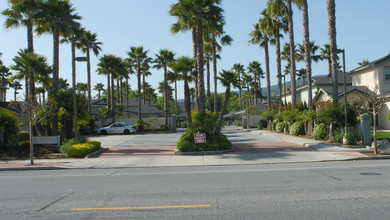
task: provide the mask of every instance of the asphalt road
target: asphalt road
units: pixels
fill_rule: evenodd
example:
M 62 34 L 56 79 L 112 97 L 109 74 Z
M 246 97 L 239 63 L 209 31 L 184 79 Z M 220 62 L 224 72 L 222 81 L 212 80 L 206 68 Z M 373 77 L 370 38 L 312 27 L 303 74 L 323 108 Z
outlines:
M 0 173 L 0 219 L 389 219 L 390 211 L 390 161 L 384 160 L 279 164 L 242 166 L 173 167 L 155 168 L 95 169 L 33 171 L 4 171 Z

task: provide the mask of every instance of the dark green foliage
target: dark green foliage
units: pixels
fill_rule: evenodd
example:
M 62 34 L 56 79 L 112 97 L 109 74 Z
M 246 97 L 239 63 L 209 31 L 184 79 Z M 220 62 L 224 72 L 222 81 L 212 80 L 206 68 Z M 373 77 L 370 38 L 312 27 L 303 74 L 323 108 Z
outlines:
M 10 151 L 15 151 L 14 147 L 16 147 L 18 143 L 17 141 L 19 130 L 19 126 L 16 118 L 12 113 L 7 110 L 3 109 L 0 109 L 0 148 L 6 148 Z
M 258 123 L 258 130 L 262 130 L 267 127 L 267 122 L 263 119 L 261 119 Z
M 275 120 L 271 122 L 271 126 L 270 129 L 272 130 L 276 130 L 276 126 L 279 122 L 276 120 Z
M 209 151 L 213 151 L 231 149 L 232 145 L 225 135 L 220 132 L 221 126 L 218 122 L 218 114 L 208 111 L 203 115 L 198 114 L 196 111 L 193 111 L 191 117 L 192 115 L 192 128 L 188 128 L 185 133 L 180 139 L 177 144 L 177 149 L 181 152 Z M 194 142 L 194 134 L 199 133 L 206 133 L 206 143 L 196 144 Z
M 65 140 L 67 139 L 65 139 L 60 147 L 59 151 L 66 154 L 67 153 L 67 149 L 71 146 L 76 144 L 76 141 L 73 139 Z M 86 138 L 84 136 L 80 136 L 78 142 L 80 143 L 84 143 L 86 142 Z
M 30 133 L 26 131 L 20 131 L 18 134 L 17 143 L 17 147 L 16 147 L 12 150 L 15 152 L 23 153 L 24 152 L 29 152 L 30 143 L 29 138 Z
M 362 140 L 360 136 L 355 132 L 350 132 L 352 133 L 348 133 L 347 136 L 347 144 L 350 145 L 354 145 L 358 144 L 358 142 Z
M 285 124 L 284 122 L 280 122 L 276 124 L 275 128 L 276 132 L 281 133 L 283 133 L 284 132 Z
M 326 125 L 322 123 L 315 126 L 312 136 L 315 140 L 323 140 L 327 138 L 328 133 L 328 129 L 327 125 Z
M 296 136 L 303 135 L 305 134 L 305 130 L 304 125 L 302 122 L 296 122 L 293 124 L 292 125 L 290 129 L 290 134 Z
M 341 143 L 343 142 L 344 134 L 343 132 L 340 132 L 337 128 L 335 132 L 334 131 L 334 136 L 335 140 L 337 143 Z

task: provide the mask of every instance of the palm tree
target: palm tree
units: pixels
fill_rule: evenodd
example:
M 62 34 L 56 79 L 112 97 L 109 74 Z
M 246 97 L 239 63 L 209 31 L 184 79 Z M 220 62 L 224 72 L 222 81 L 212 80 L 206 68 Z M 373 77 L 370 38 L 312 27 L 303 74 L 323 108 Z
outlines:
M 210 81 L 210 60 L 212 59 L 211 50 L 211 45 L 209 39 L 208 40 L 206 36 L 204 37 L 205 41 L 204 46 L 203 52 L 204 50 L 204 58 L 206 65 L 206 70 L 207 88 L 207 109 L 210 110 L 211 110 L 211 95 L 210 86 L 211 88 Z
M 153 62 L 152 61 L 151 57 L 150 59 L 149 57 L 144 63 L 141 68 L 142 78 L 142 94 L 145 91 L 146 87 L 146 76 L 148 76 L 152 74 L 150 71 L 150 67 L 149 63 Z M 144 106 L 146 102 L 146 97 L 147 96 L 143 95 L 143 102 Z
M 172 26 L 171 30 L 173 33 L 177 33 L 180 31 L 192 30 L 193 46 L 194 50 L 194 56 L 196 60 L 197 78 L 197 93 L 198 111 L 200 115 L 205 114 L 206 107 L 205 105 L 206 101 L 205 92 L 204 80 L 203 57 L 203 30 L 207 25 L 212 26 L 209 24 L 221 23 L 223 20 L 223 14 L 222 16 L 223 9 L 219 6 L 221 5 L 220 0 L 209 0 L 205 1 L 191 0 L 179 0 L 179 2 L 175 4 L 171 5 L 170 15 L 177 17 L 177 22 Z
M 5 102 L 6 100 L 6 94 L 8 81 L 8 77 L 13 74 L 9 71 L 9 68 L 2 64 L 4 63 L 0 60 L 0 69 L 1 83 L 2 97 L 0 97 L 2 102 Z
M 338 104 L 338 89 L 337 68 L 337 52 L 336 31 L 336 27 L 335 6 L 335 0 L 327 0 L 328 21 L 329 25 L 328 31 L 329 31 L 330 50 L 331 70 L 332 75 L 333 91 L 333 104 L 336 105 Z
M 360 66 L 364 66 L 370 63 L 370 61 L 368 59 L 364 59 L 360 62 L 358 62 L 359 67 Z
M 168 74 L 168 79 L 169 81 L 174 83 L 175 87 L 175 114 L 177 117 L 177 81 L 181 80 L 182 77 L 181 76 L 179 72 L 171 72 L 171 70 Z
M 51 72 L 51 68 L 49 66 L 46 62 L 46 58 L 37 54 L 29 52 L 26 50 L 21 50 L 18 52 L 18 56 L 14 57 L 13 61 L 16 63 L 11 68 L 19 72 L 18 76 L 30 78 L 29 79 L 29 88 L 30 90 L 28 99 L 30 103 L 35 103 L 36 101 L 35 90 L 35 78 L 40 74 L 48 74 Z
M 281 112 L 282 100 L 282 78 L 281 61 L 280 42 L 280 38 L 283 37 L 280 33 L 281 31 L 285 33 L 288 29 L 287 22 L 288 24 L 287 10 L 286 3 L 282 0 L 269 0 L 267 3 L 267 13 L 271 17 L 270 28 L 274 29 L 273 34 L 274 32 L 276 50 L 277 66 L 278 87 L 279 89 L 279 113 Z
M 243 65 L 238 63 L 237 63 L 233 65 L 232 70 L 237 76 L 238 78 L 239 83 L 238 87 L 239 91 L 239 100 L 240 110 L 242 110 L 242 82 L 241 84 L 242 80 L 241 79 L 242 77 L 245 73 L 245 69 Z
M 142 46 L 136 47 L 132 46 L 134 47 L 130 47 L 130 51 L 128 53 L 129 58 L 127 60 L 131 65 L 133 67 L 137 70 L 138 86 L 138 120 L 142 120 L 141 107 L 141 71 L 142 65 L 144 65 L 150 61 L 150 59 L 147 54 L 148 50 L 145 51 L 143 47 Z
M 254 25 L 254 30 L 249 34 L 251 38 L 249 41 L 250 44 L 259 44 L 261 48 L 262 47 L 264 48 L 265 54 L 265 62 L 266 74 L 267 88 L 267 92 L 268 108 L 272 107 L 271 106 L 271 92 L 270 77 L 269 62 L 269 58 L 268 43 L 272 40 L 272 36 L 270 33 L 271 30 L 268 28 L 270 27 L 267 23 L 267 22 L 269 18 L 264 10 L 262 13 L 265 19 L 261 19 L 260 21 L 261 22 Z
M 220 77 L 218 77 L 218 78 L 222 84 L 222 85 L 226 87 L 224 103 L 218 120 L 219 124 L 222 124 L 223 118 L 224 115 L 227 109 L 227 105 L 230 95 L 231 87 L 238 87 L 240 83 L 237 79 L 240 77 L 235 72 L 231 71 L 222 70 L 222 72 L 220 72 Z
M 328 77 L 331 77 L 331 70 L 332 66 L 331 68 L 330 52 L 330 46 L 329 44 L 325 44 L 324 43 L 323 48 L 320 48 L 320 52 L 321 60 L 327 60 L 328 62 Z
M 264 74 L 262 69 L 261 68 L 261 64 L 257 61 L 253 61 L 251 62 L 250 62 L 247 68 L 248 73 L 252 73 L 253 74 L 254 86 L 254 100 L 255 100 L 254 104 L 256 105 L 258 100 L 258 96 L 257 98 L 258 92 L 258 85 L 260 88 L 260 95 L 261 93 L 261 84 L 260 82 L 261 78 L 264 78 L 263 74 Z M 259 83 L 257 83 L 257 77 L 259 77 Z
M 90 50 L 91 52 L 91 49 L 95 56 L 98 56 L 100 51 L 102 51 L 101 47 L 102 43 L 98 41 L 97 40 L 97 33 L 93 33 L 90 31 L 86 31 L 80 43 L 83 48 L 82 49 L 83 52 L 86 53 L 87 61 L 87 76 L 88 84 L 87 82 L 88 88 L 88 110 L 90 117 L 91 115 L 91 73 Z
M 184 86 L 185 106 L 186 112 L 188 125 L 191 129 L 192 125 L 191 110 L 191 89 L 189 88 L 190 72 L 193 71 L 194 65 L 194 60 L 188 57 L 179 57 L 171 66 L 172 70 L 177 73 L 181 73 L 181 77 L 184 81 Z
M 85 83 L 77 83 L 76 85 L 77 91 L 78 89 L 79 94 L 83 94 L 86 98 L 87 96 L 87 94 L 86 93 L 88 89 L 88 85 Z
M 39 8 L 35 14 L 37 18 L 37 22 L 38 26 L 37 30 L 40 35 L 45 32 L 49 32 L 53 34 L 53 74 L 52 91 L 50 92 L 56 93 L 59 89 L 59 43 L 60 45 L 59 37 L 61 32 L 62 34 L 72 32 L 73 27 L 77 27 L 81 25 L 76 21 L 82 19 L 79 15 L 75 13 L 75 9 L 71 3 L 67 0 L 46 0 L 38 3 Z M 56 115 L 52 121 L 52 135 L 58 135 L 58 116 Z
M 38 9 L 38 4 L 42 0 L 26 0 L 22 1 L 18 0 L 9 0 L 10 8 L 5 10 L 1 13 L 6 16 L 5 26 L 7 29 L 12 28 L 17 28 L 24 25 L 27 29 L 27 52 L 34 52 L 33 39 L 33 32 L 34 26 L 36 22 L 35 14 Z M 25 80 L 25 85 L 26 93 L 25 100 L 27 100 L 29 95 L 28 80 L 28 76 Z
M 14 101 L 17 102 L 17 96 L 18 92 L 17 91 L 23 88 L 22 87 L 22 86 L 19 81 L 15 78 L 11 78 L 9 83 L 9 87 L 14 89 Z
M 97 91 L 98 91 L 98 99 L 101 99 L 101 91 L 104 91 L 104 85 L 102 83 L 98 83 L 94 86 L 94 90 Z
M 253 80 L 252 76 L 248 74 L 244 74 L 242 77 L 242 81 L 243 85 L 247 88 L 247 95 L 246 108 L 247 108 L 252 105 L 251 103 L 251 99 L 250 86 L 253 82 Z
M 295 57 L 295 53 L 294 46 L 295 48 L 294 38 L 293 19 L 292 1 L 297 1 L 295 0 L 286 0 L 287 2 L 288 23 L 289 40 L 290 48 L 290 69 L 291 85 L 291 89 L 292 105 L 294 110 L 296 107 L 296 82 L 295 78 L 296 72 Z
M 156 58 L 153 62 L 156 64 L 152 67 L 159 70 L 162 69 L 164 70 L 164 77 L 163 81 L 164 85 L 164 103 L 165 121 L 165 125 L 168 126 L 169 109 L 168 96 L 167 98 L 168 90 L 167 92 L 168 86 L 168 66 L 175 60 L 174 56 L 175 56 L 174 52 L 173 52 L 169 50 L 165 49 L 164 50 L 160 50 L 158 54 L 156 54 Z

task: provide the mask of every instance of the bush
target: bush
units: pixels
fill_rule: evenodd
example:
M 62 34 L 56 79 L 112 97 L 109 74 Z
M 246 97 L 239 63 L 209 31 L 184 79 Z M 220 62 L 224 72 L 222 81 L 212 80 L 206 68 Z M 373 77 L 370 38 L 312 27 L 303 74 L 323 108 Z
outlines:
M 334 137 L 336 142 L 338 143 L 342 143 L 343 142 L 344 134 L 345 133 L 338 131 L 340 130 L 336 130 L 334 133 Z
M 267 122 L 263 119 L 261 119 L 258 123 L 258 130 L 264 130 L 262 129 L 267 128 Z
M 165 125 L 160 125 L 156 128 L 159 129 L 168 129 L 167 125 L 163 124 Z
M 273 130 L 276 130 L 276 126 L 278 122 L 278 121 L 275 120 L 271 122 L 271 128 L 269 129 Z
M 101 148 L 101 144 L 100 142 L 92 141 L 87 141 L 86 143 L 80 144 L 75 144 L 71 146 L 67 149 L 67 155 L 70 157 L 83 157 L 88 154 L 93 152 Z
M 312 136 L 315 140 L 323 140 L 327 138 L 328 133 L 328 129 L 326 125 L 322 123 L 315 126 Z
M 305 133 L 305 128 L 303 123 L 301 122 L 296 122 L 293 124 L 292 125 L 290 129 L 290 134 L 294 136 L 304 135 Z
M 240 121 L 236 123 L 236 126 L 243 126 L 242 122 Z
M 280 122 L 276 124 L 275 128 L 276 132 L 281 133 L 283 133 L 284 132 L 285 124 L 284 122 Z
M 193 134 L 187 133 L 188 134 L 184 134 L 179 140 L 177 144 L 177 148 L 179 152 L 193 152 L 197 151 L 197 147 L 198 148 L 194 142 Z
M 187 128 L 188 126 L 186 122 L 179 122 L 178 124 L 178 128 Z
M 30 133 L 26 131 L 21 131 L 18 133 L 17 142 L 17 147 L 14 148 L 13 151 L 18 152 L 29 152 L 30 143 L 29 138 Z
M 0 109 L 0 148 L 6 148 L 10 151 L 14 151 L 16 149 L 12 149 L 17 146 L 17 141 L 19 130 L 19 126 L 16 118 L 13 113 L 9 112 L 9 111 L 4 109 Z
M 59 147 L 60 152 L 67 154 L 67 151 L 69 147 L 76 144 L 76 141 L 73 139 L 66 140 L 66 138 L 63 143 L 60 147 L 60 149 Z M 87 141 L 85 137 L 84 136 L 80 136 L 78 142 L 81 143 L 85 143 Z M 91 142 L 93 141 L 88 141 Z
M 352 133 L 348 133 L 347 136 L 347 144 L 350 145 L 355 145 L 362 140 L 360 136 L 357 133 L 353 132 Z

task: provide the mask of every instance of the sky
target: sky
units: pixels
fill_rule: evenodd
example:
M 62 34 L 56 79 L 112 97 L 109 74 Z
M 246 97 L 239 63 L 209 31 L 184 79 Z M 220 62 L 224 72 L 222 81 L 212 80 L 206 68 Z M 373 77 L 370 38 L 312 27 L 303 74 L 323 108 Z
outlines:
M 112 54 L 124 58 L 128 57 L 127 53 L 131 46 L 142 46 L 149 51 L 148 55 L 154 59 L 159 50 L 164 49 L 172 50 L 178 56 L 192 56 L 192 40 L 190 32 L 179 33 L 175 35 L 171 35 L 170 28 L 177 19 L 169 15 L 170 6 L 178 2 L 176 0 L 71 0 L 78 14 L 82 16 L 81 24 L 87 29 L 97 33 L 99 41 L 103 43 L 102 51 L 98 57 L 92 56 L 91 60 L 92 78 L 92 86 L 98 83 L 106 84 L 106 77 L 97 75 L 96 70 L 99 61 L 99 57 L 105 54 Z M 390 28 L 386 25 L 390 19 L 390 0 L 336 0 L 336 13 L 337 45 L 339 49 L 345 49 L 346 69 L 348 71 L 358 67 L 358 63 L 365 59 L 372 61 L 387 55 L 390 51 Z M 260 12 L 266 8 L 266 0 L 222 0 L 222 5 L 226 21 L 225 30 L 234 40 L 231 46 L 224 47 L 218 65 L 218 73 L 223 69 L 228 70 L 236 63 L 243 64 L 246 68 L 251 61 L 259 61 L 265 71 L 264 50 L 255 45 L 249 45 L 249 34 L 253 29 L 253 24 L 257 23 L 260 18 Z M 326 7 L 326 0 L 308 0 L 309 16 L 310 40 L 314 40 L 319 47 L 329 43 L 328 28 L 328 19 Z M 27 47 L 27 30 L 23 27 L 16 29 L 6 29 L 3 25 L 0 29 L 0 52 L 3 53 L 1 59 L 7 67 L 13 65 L 13 59 L 19 50 Z M 52 35 L 47 34 L 40 36 L 35 35 L 34 40 L 35 52 L 46 57 L 50 66 L 52 62 Z M 67 79 L 71 86 L 71 50 L 69 44 L 61 44 L 60 49 L 60 77 Z M 294 6 L 294 33 L 295 43 L 303 43 L 302 13 Z M 270 46 L 270 61 L 271 85 L 277 84 L 275 47 Z M 147 80 L 155 89 L 163 79 L 163 70 L 151 69 L 152 75 L 147 77 Z M 313 75 L 322 75 L 327 74 L 328 70 L 327 60 L 312 64 Z M 87 83 L 87 70 L 86 63 L 80 62 L 77 65 L 77 82 Z M 183 82 L 178 82 L 178 98 L 184 98 Z M 9 7 L 7 0 L 0 0 L 0 10 L 2 11 Z M 132 90 L 137 88 L 136 77 L 132 74 L 130 82 Z M 13 99 L 13 92 L 7 91 L 7 101 Z M 224 92 L 225 88 L 219 83 L 218 92 Z M 297 63 L 297 69 L 304 68 L 305 63 Z M 287 32 L 281 45 L 289 41 Z M 0 23 L 4 25 L 5 17 L 0 14 Z M 75 56 L 84 56 L 81 51 L 77 51 Z M 262 79 L 262 88 L 266 85 L 265 79 Z M 93 96 L 98 92 L 92 91 Z

